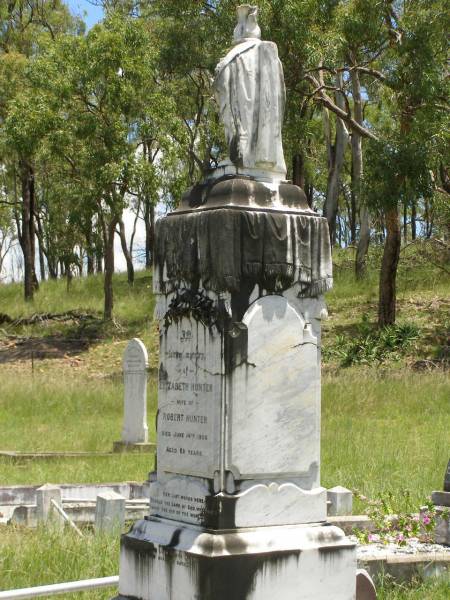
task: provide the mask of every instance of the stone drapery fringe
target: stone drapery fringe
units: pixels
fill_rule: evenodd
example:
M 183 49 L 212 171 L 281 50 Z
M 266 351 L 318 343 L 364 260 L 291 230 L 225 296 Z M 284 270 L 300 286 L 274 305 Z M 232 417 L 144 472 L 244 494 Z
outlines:
M 330 241 L 326 219 L 315 215 L 296 214 L 290 213 L 217 209 L 208 211 L 178 215 L 173 214 L 158 221 L 156 227 L 154 266 L 154 292 L 168 294 L 187 282 L 192 289 L 200 287 L 217 292 L 237 292 L 244 281 L 272 293 L 279 293 L 298 283 L 302 297 L 317 297 L 332 288 L 332 267 Z

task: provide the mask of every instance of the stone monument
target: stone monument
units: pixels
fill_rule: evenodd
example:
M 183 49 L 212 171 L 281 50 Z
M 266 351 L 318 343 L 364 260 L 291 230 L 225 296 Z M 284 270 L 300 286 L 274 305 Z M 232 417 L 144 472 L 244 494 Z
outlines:
M 151 452 L 154 446 L 148 442 L 147 407 L 147 381 L 148 359 L 147 350 L 141 340 L 134 338 L 129 343 L 125 351 L 123 361 L 124 383 L 124 420 L 121 441 L 115 442 L 113 448 L 115 452 L 133 451 L 138 452 Z
M 239 6 L 233 48 L 218 66 L 215 86 L 231 158 L 183 196 L 179 208 L 157 223 L 153 288 L 157 296 L 156 317 L 159 321 L 160 353 L 157 428 L 157 469 L 151 476 L 149 517 L 136 523 L 121 540 L 119 600 L 354 600 L 356 591 L 356 549 L 340 529 L 327 524 L 327 492 L 320 484 L 320 320 L 326 313 L 323 295 L 332 285 L 330 246 L 327 222 L 309 209 L 303 190 L 287 182 L 281 139 L 281 130 L 285 91 L 282 70 L 274 43 L 260 41 L 256 6 Z

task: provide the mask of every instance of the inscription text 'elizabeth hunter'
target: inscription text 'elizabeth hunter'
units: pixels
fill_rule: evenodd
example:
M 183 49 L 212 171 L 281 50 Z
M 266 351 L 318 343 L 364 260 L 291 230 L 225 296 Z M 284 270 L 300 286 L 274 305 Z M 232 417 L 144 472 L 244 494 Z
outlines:
M 181 322 L 172 324 L 162 336 L 161 343 L 161 362 L 159 382 L 158 453 L 158 470 L 169 472 L 207 476 L 212 476 L 218 462 L 218 443 L 220 411 L 221 377 L 221 341 L 219 333 L 211 331 L 195 321 L 184 317 Z

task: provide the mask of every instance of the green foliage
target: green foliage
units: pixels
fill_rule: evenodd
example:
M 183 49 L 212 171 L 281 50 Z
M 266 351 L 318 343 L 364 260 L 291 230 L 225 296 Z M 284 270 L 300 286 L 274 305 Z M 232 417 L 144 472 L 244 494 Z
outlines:
M 348 367 L 355 364 L 369 364 L 375 362 L 381 363 L 387 359 L 398 359 L 419 337 L 419 330 L 414 324 L 410 323 L 397 324 L 377 329 L 370 323 L 368 315 L 363 315 L 363 319 L 357 328 L 357 333 L 350 338 L 344 335 L 338 335 L 332 347 L 325 351 L 324 358 L 338 358 L 342 367 Z
M 381 495 L 373 501 L 357 493 L 357 497 L 366 507 L 365 512 L 374 524 L 374 531 L 356 530 L 355 533 L 361 543 L 394 543 L 403 547 L 411 540 L 433 543 L 436 520 L 436 508 L 430 499 L 421 507 L 414 506 L 411 501 L 411 495 L 409 490 L 401 490 L 400 494 L 404 497 L 404 510 L 398 513 L 394 513 L 395 500 L 394 495 L 391 491 Z

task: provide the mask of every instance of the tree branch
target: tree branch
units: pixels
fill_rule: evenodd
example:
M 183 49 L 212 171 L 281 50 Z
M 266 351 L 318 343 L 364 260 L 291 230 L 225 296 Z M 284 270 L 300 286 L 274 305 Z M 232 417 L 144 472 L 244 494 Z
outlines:
M 304 78 L 314 85 L 316 89 L 320 90 L 317 97 L 316 95 L 316 100 L 322 103 L 327 108 L 333 112 L 345 122 L 353 131 L 357 131 L 361 136 L 375 140 L 378 140 L 377 136 L 371 132 L 371 131 L 357 123 L 348 113 L 336 105 L 334 101 L 325 93 L 317 79 L 310 74 L 306 74 Z

